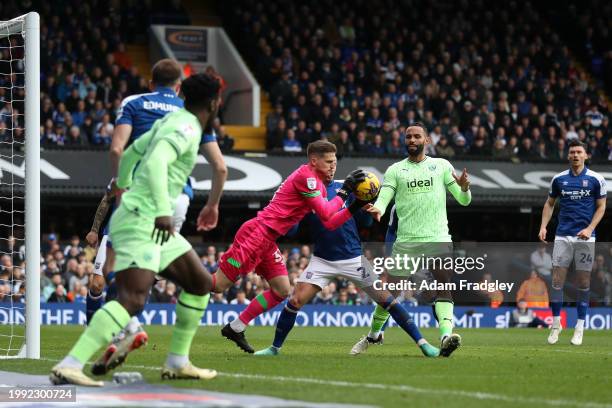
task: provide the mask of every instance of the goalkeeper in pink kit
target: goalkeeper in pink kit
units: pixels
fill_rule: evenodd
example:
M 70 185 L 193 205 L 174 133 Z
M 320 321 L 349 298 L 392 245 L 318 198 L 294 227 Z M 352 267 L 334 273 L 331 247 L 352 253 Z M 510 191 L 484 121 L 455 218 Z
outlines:
M 244 351 L 250 353 L 255 352 L 245 338 L 244 332 L 249 322 L 264 312 L 273 308 L 280 303 L 289 295 L 290 287 L 287 270 L 281 253 L 276 244 L 277 238 L 285 234 L 308 213 L 313 212 L 317 214 L 327 229 L 334 230 L 352 217 L 353 213 L 368 203 L 356 201 L 348 208 L 338 211 L 358 184 L 365 179 L 365 173 L 361 170 L 356 170 L 349 174 L 335 198 L 330 201 L 326 200 L 327 195 L 326 188 L 322 180 L 336 171 L 336 146 L 326 141 L 316 141 L 308 145 L 307 151 L 308 163 L 301 166 L 282 183 L 267 206 L 257 213 L 257 217 L 248 221 L 240 227 L 235 236 L 233 243 L 221 258 L 218 271 L 213 275 L 213 292 L 222 292 L 232 286 L 240 277 L 253 271 L 268 281 L 270 288 L 257 296 L 235 320 L 223 327 L 221 333 Z

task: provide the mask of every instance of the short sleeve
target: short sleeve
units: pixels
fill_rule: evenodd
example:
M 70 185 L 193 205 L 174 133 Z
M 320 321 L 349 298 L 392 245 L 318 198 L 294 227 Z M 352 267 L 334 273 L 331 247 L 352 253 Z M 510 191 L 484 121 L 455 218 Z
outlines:
M 214 142 L 218 141 L 217 140 L 217 136 L 214 130 L 210 130 L 212 131 L 209 133 L 203 133 L 201 139 L 200 144 L 204 144 Z
M 553 198 L 555 198 L 559 197 L 560 194 L 557 181 L 559 179 L 556 177 L 551 180 L 551 183 L 549 191 L 549 196 Z
M 311 172 L 299 171 L 296 175 L 292 182 L 293 184 L 293 188 L 302 196 L 306 198 L 312 198 L 317 197 L 321 195 L 321 191 L 319 181 L 315 175 Z
M 198 145 L 201 138 L 200 129 L 192 123 L 186 122 L 188 123 L 172 124 L 168 123 L 164 128 L 160 129 L 161 134 L 158 140 L 165 140 L 173 146 L 177 153 L 177 156 L 181 156 L 190 150 L 195 144 Z
M 596 178 L 595 185 L 594 197 L 598 198 L 596 199 L 605 198 L 607 195 L 607 188 L 605 178 L 601 176 L 600 176 Z
M 116 126 L 124 124 L 133 125 L 133 120 L 135 112 L 135 100 L 124 99 L 118 112 L 116 122 L 115 121 Z

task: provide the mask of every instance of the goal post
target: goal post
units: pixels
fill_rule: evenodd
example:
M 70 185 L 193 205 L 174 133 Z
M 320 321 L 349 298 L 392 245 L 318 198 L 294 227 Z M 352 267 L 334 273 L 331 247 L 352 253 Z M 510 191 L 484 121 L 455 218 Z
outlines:
M 25 335 L 15 334 L 14 329 L 10 330 L 8 345 L 1 352 L 0 358 L 21 358 L 40 359 L 40 160 L 40 18 L 38 13 L 32 12 L 8 21 L 0 21 L 0 42 L 2 47 L 0 55 L 8 55 L 9 59 L 1 61 L 4 69 L 0 70 L 0 83 L 9 99 L 5 98 L 9 105 L 7 117 L 11 125 L 9 138 L 1 142 L 3 149 L 2 159 L 17 167 L 21 157 L 25 159 L 25 175 L 23 183 L 14 182 L 14 175 L 3 175 L 1 184 L 3 201 L 0 206 L 0 213 L 8 214 L 8 222 L 2 221 L 3 234 L 8 231 L 7 235 L 2 237 L 3 243 L 8 243 L 11 239 L 15 242 L 15 231 L 25 229 L 24 237 L 20 237 L 25 246 Z M 15 326 L 23 324 L 14 307 L 13 298 L 16 294 L 11 291 L 9 295 L 10 307 L 7 324 Z M 11 279 L 12 288 L 15 289 L 15 282 L 22 283 L 16 279 Z M 15 254 L 15 248 L 11 246 L 10 256 Z M 25 211 L 23 218 L 15 216 Z M 21 338 L 21 344 L 13 344 L 18 342 L 17 338 Z M 19 112 L 18 106 L 24 112 Z

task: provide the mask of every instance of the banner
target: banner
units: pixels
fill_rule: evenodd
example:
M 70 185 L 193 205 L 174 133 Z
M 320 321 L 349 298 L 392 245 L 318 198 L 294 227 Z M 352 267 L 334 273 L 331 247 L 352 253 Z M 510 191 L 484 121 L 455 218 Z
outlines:
M 374 305 L 352 306 L 307 305 L 298 314 L 296 326 L 327 327 L 369 327 L 371 322 L 371 314 L 374 309 Z M 491 308 L 487 307 L 456 307 L 454 311 L 455 315 L 455 328 L 508 328 L 513 307 Z M 86 324 L 85 304 L 63 303 L 41 303 L 41 325 Z M 176 319 L 174 304 L 147 304 L 144 311 L 139 317 L 141 322 L 146 325 L 173 325 Z M 210 304 L 202 319 L 201 325 L 224 325 L 235 319 L 245 306 L 240 305 Z M 591 308 L 584 323 L 586 329 L 603 330 L 612 330 L 612 308 Z M 13 305 L 12 310 L 9 304 L 0 304 L 0 325 L 13 324 L 23 324 L 25 320 L 25 311 L 22 305 Z M 436 323 L 430 306 L 408 307 L 408 311 L 420 328 L 436 327 Z M 271 311 L 267 312 L 255 319 L 253 325 L 260 326 L 274 326 L 283 308 L 278 307 Z M 568 307 L 562 311 L 562 322 L 565 327 L 574 327 L 576 323 L 576 307 Z M 538 316 L 549 324 L 553 321 L 549 308 L 535 311 Z M 396 325 L 391 321 L 390 326 Z
M 467 168 L 470 178 L 473 197 L 472 206 L 485 205 L 542 205 L 546 199 L 550 181 L 555 174 L 567 169 L 567 165 L 559 163 L 539 163 L 517 164 L 506 162 L 480 161 L 450 161 L 456 169 Z M 98 197 L 102 194 L 110 179 L 110 168 L 108 151 L 44 150 L 41 154 L 41 193 L 49 195 L 88 195 Z M 282 181 L 307 160 L 303 157 L 273 156 L 262 154 L 246 154 L 242 155 L 226 155 L 225 159 L 229 172 L 224 189 L 224 198 L 233 199 L 269 200 Z M 382 180 L 384 173 L 389 166 L 398 160 L 389 158 L 343 158 L 338 163 L 336 178 L 341 180 L 351 171 L 358 168 L 373 172 Z M 25 175 L 23 159 L 15 156 L 12 160 L 0 159 L 0 184 L 11 186 L 17 190 Z M 203 156 L 199 156 L 192 177 L 192 182 L 196 196 L 203 197 L 211 187 L 211 170 Z M 612 184 L 612 165 L 592 165 L 593 170 L 598 172 Z M 10 151 L 0 151 L 1 157 L 10 157 Z M 612 205 L 609 199 L 608 206 Z
M 186 27 L 184 28 L 175 28 L 165 27 L 165 40 L 168 45 L 174 54 L 175 58 L 180 61 L 199 62 L 208 62 L 208 33 L 206 29 L 199 29 Z

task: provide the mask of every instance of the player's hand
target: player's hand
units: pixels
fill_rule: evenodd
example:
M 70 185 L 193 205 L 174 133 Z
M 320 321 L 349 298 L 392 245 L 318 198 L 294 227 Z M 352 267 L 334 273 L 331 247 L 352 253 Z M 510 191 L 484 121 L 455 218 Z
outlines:
M 348 206 L 349 210 L 352 214 L 358 213 L 357 212 L 362 209 L 367 212 L 373 205 L 371 204 L 375 199 L 368 201 L 364 201 L 356 199 L 350 204 L 349 208 Z
M 85 240 L 91 247 L 95 248 L 97 247 L 98 239 L 98 233 L 93 231 L 90 231 L 86 236 Z
M 547 243 L 546 238 L 547 233 L 547 229 L 544 227 L 542 227 L 539 232 L 538 236 L 541 242 Z
M 593 230 L 590 228 L 588 227 L 578 232 L 577 237 L 580 239 L 585 240 L 589 240 L 591 237 Z
M 170 236 L 174 236 L 174 228 L 173 221 L 171 216 L 161 216 L 156 218 L 155 219 L 155 226 L 152 232 L 151 238 L 158 244 L 162 245 L 169 240 Z
M 219 213 L 218 206 L 212 206 L 207 204 L 201 211 L 197 219 L 197 231 L 209 231 L 213 229 L 217 226 Z
M 470 183 L 468 177 L 467 169 L 465 168 L 464 168 L 462 173 L 459 177 L 453 172 L 452 174 L 454 179 L 464 192 L 468 190 L 469 188 Z
M 372 218 L 378 222 L 380 222 L 380 221 L 382 217 L 382 212 L 377 208 L 372 205 L 371 206 L 366 209 L 366 210 L 372 217 Z
M 342 186 L 338 191 L 337 194 L 339 196 L 344 200 L 348 199 L 348 195 L 354 191 L 357 185 L 366 179 L 366 174 L 362 169 L 357 169 L 353 171 L 346 177 Z

